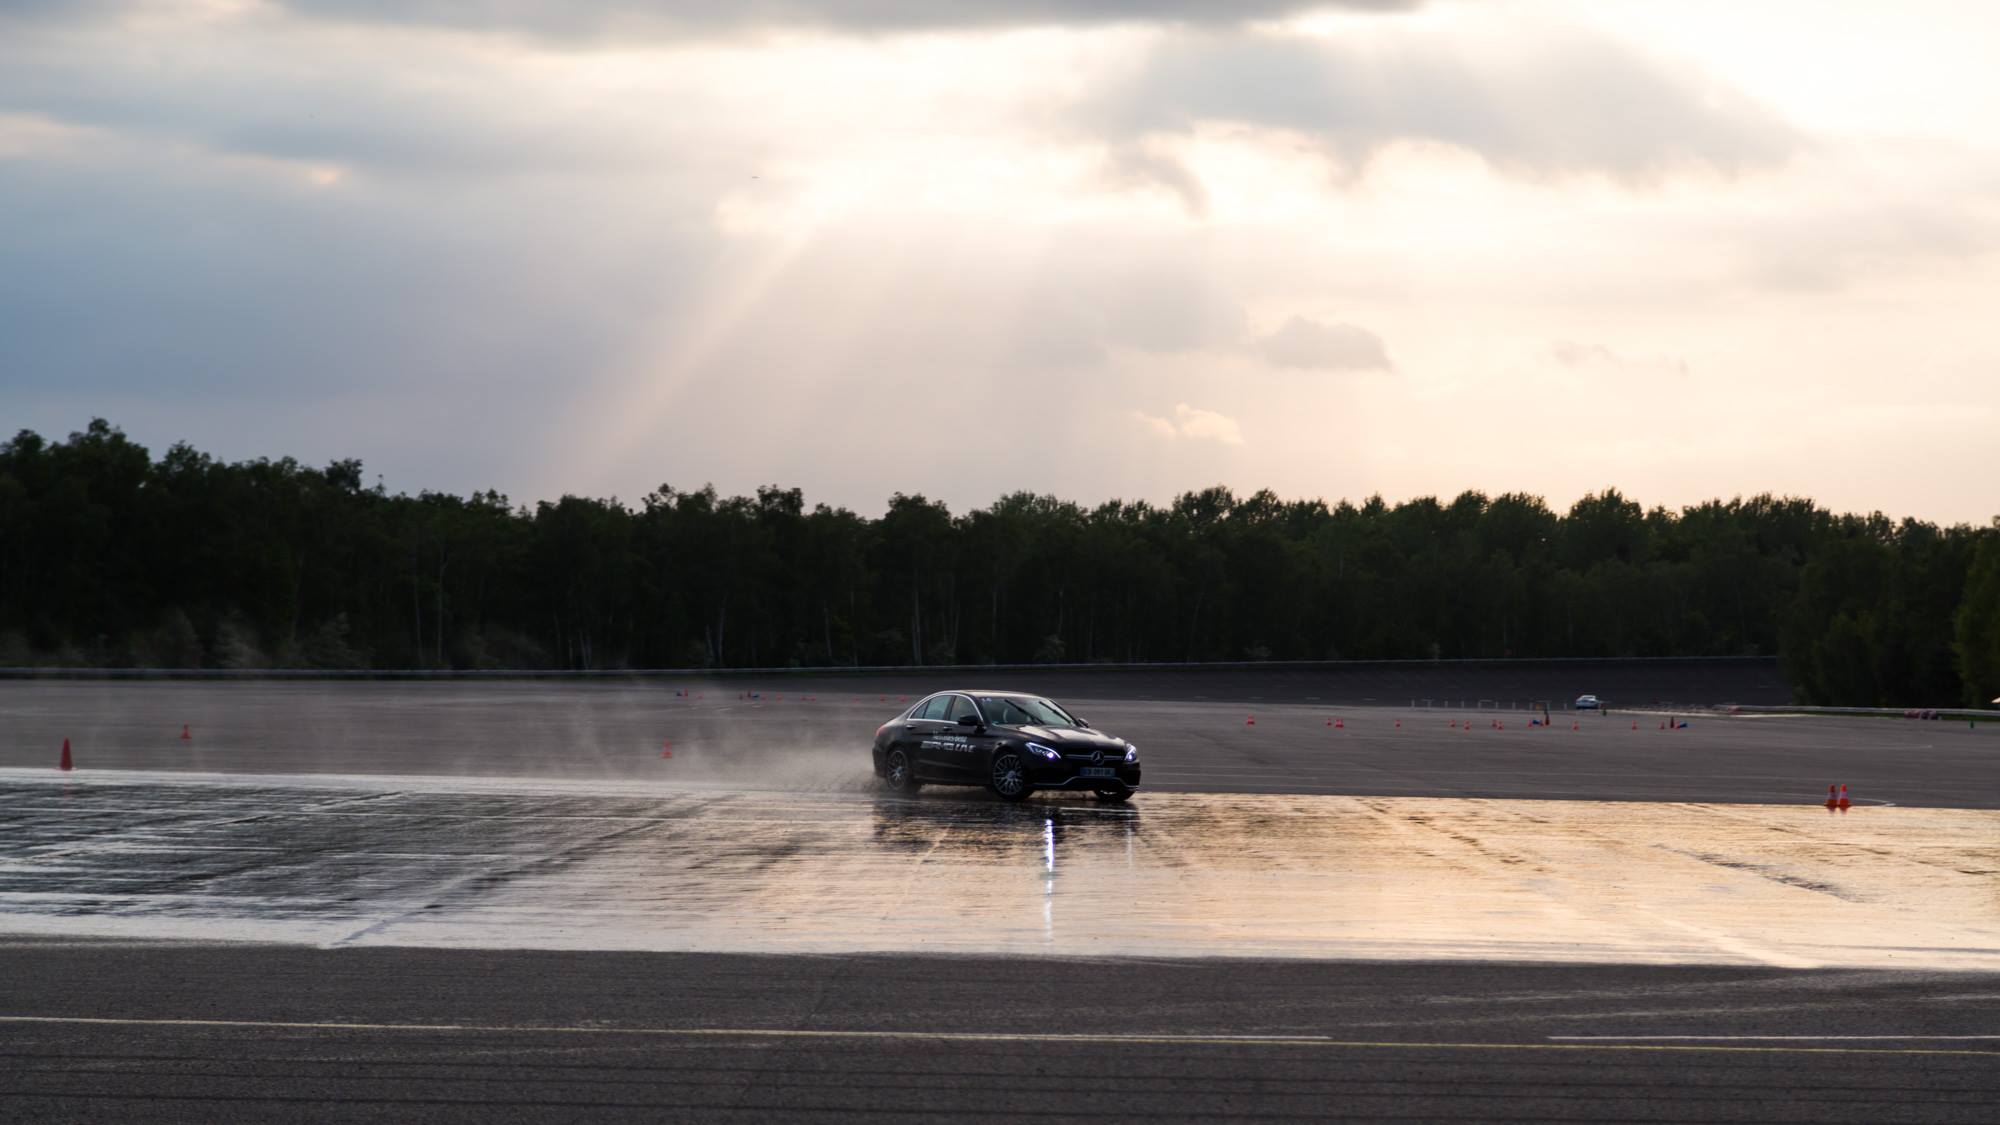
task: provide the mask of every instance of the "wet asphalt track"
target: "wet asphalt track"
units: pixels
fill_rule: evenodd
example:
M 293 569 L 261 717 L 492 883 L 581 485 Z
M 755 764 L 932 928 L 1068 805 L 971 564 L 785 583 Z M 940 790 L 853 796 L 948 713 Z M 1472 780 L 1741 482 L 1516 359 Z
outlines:
M 899 710 L 897 693 L 764 691 L 762 700 L 738 699 L 742 689 L 690 686 L 686 699 L 662 684 L 443 683 L 132 683 L 0 681 L 0 766 L 51 767 L 66 736 L 83 768 L 268 773 L 410 774 L 700 782 L 799 790 L 868 788 L 867 749 L 876 726 Z M 1140 744 L 1150 790 L 1779 804 L 1823 799 L 1828 784 L 1847 784 L 1856 798 L 1905 806 L 2000 808 L 2000 725 L 1871 718 L 1736 718 L 1676 712 L 1688 729 L 1661 730 L 1670 713 L 1617 711 L 1607 716 L 1557 714 L 1554 729 L 1532 728 L 1526 711 L 1203 701 L 1176 701 L 1064 698 L 1083 718 Z
M 2000 971 L 2000 812 L 1866 806 L 1835 814 L 1816 806 L 1688 805 L 1158 793 L 1109 809 L 1085 798 L 1006 804 L 982 796 L 759 792 L 642 784 L 237 777 L 0 771 L 0 931 L 317 944 L 789 953 L 940 952 L 1048 957 L 1139 956 L 1711 963 Z
M 0 873 L 17 917 L 56 918 L 46 937 L 0 940 L 0 1121 L 470 1121 L 1208 1119 L 1771 1121 L 1993 1121 L 2000 1090 L 2000 974 L 1963 968 L 1990 958 L 2000 838 L 1967 810 L 2000 808 L 2000 732 L 1932 722 L 1702 719 L 1669 734 L 1652 713 L 1532 731 L 1518 715 L 1419 711 L 1305 701 L 1074 701 L 1086 717 L 1142 743 L 1152 795 L 1121 814 L 1046 798 L 1022 814 L 975 795 L 928 794 L 900 812 L 875 798 L 856 756 L 894 699 L 740 700 L 711 688 L 689 700 L 647 685 L 0 684 L 0 765 L 46 769 L 64 735 L 76 739 L 82 794 L 105 770 L 562 778 L 559 809 L 468 812 L 479 782 L 409 782 L 458 795 L 428 809 L 381 807 L 372 822 L 302 814 L 268 793 L 240 809 L 202 778 L 165 800 L 157 779 L 144 806 L 0 813 Z M 648 854 L 641 833 L 620 844 L 603 783 L 633 780 L 799 805 L 733 845 L 727 825 L 663 871 L 705 867 L 733 891 L 676 874 L 639 899 L 654 924 L 691 902 L 724 932 L 762 926 L 856 873 L 960 891 L 831 921 L 827 933 L 884 932 L 917 915 L 938 933 L 1019 930 L 996 954 L 608 953 L 635 920 L 614 875 Z M 526 951 L 397 947 L 397 926 L 423 931 L 433 901 L 473 928 L 511 919 L 584 931 L 583 948 Z M 304 925 L 342 912 L 339 934 L 252 946 L 83 939 L 107 923 L 156 937 L 191 919 Z M 1208 957 L 1136 958 L 1122 941 L 1156 931 L 1192 894 Z M 1600 941 L 1584 960 L 1737 960 L 1725 966 L 1563 963 L 1542 923 L 1563 916 L 1564 895 L 1603 912 L 1563 920 Z M 1539 798 L 1578 802 L 1562 829 L 1534 806 L 1460 804 L 1386 815 L 1358 801 L 1379 796 Z M 1170 791 L 1300 794 L 1275 821 L 1211 798 L 1205 827 L 1173 810 Z M 1363 924 L 1394 906 L 1458 926 L 1453 949 L 1380 933 Z M 1960 971 L 1779 967 L 1852 964 L 1826 947 L 1872 945 Z M 1234 958 L 1271 939 L 1323 943 L 1335 960 Z M 1307 820 L 1375 819 L 1368 833 L 1287 839 L 1303 809 Z M 1864 806 L 1843 819 L 1810 807 L 1828 782 L 1846 782 Z M 861 838 L 842 843 L 813 818 L 844 807 L 860 811 Z M 1663 873 L 1659 886 L 1611 893 L 1634 856 Z M 1156 882 L 1129 887 L 1113 868 L 1128 839 Z M 1716 804 L 1683 821 L 1681 805 L 1597 807 L 1598 800 Z M 1082 942 L 1031 948 L 1052 918 Z M 1201 843 L 1218 828 L 1249 841 L 1235 856 Z M 1048 870 L 1048 822 L 1059 820 L 1059 875 Z M 487 831 L 438 831 L 455 816 Z

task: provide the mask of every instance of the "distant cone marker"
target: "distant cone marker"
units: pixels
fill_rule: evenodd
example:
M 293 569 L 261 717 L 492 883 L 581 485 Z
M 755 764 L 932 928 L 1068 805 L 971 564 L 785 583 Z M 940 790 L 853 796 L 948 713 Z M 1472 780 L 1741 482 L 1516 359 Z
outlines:
M 58 768 L 61 771 L 71 771 L 73 767 L 70 739 L 64 738 L 62 745 Z
M 672 759 L 671 740 L 663 740 L 660 756 L 663 759 Z
M 179 740 L 191 740 L 191 727 L 185 723 L 183 729 L 179 736 Z
M 1344 729 L 1344 719 L 1334 719 L 1334 724 L 1335 729 Z
M 1826 807 L 1831 810 L 1837 807 L 1838 799 L 1837 786 L 1830 784 L 1828 796 L 1825 802 Z
M 1841 810 L 1845 810 L 1850 807 L 1850 803 L 1847 785 L 1843 784 L 1839 788 L 1838 806 Z
M 1245 726 L 1254 726 L 1256 721 L 1253 714 L 1252 716 L 1246 716 Z

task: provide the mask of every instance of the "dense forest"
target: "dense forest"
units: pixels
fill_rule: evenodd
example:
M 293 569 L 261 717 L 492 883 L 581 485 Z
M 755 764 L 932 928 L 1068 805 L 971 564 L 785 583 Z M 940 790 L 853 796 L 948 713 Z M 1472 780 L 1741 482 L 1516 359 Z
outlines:
M 102 420 L 60 442 L 23 431 L 0 448 L 0 665 L 375 668 L 617 668 L 1054 662 L 1779 654 L 1803 701 L 1904 706 L 1983 702 L 2000 693 L 2000 530 L 1831 513 L 1804 499 L 1761 496 L 1650 510 L 1610 489 L 1556 513 L 1533 495 L 1332 504 L 1210 488 L 1164 504 L 1110 501 L 1091 507 L 1024 492 L 959 515 L 919 495 L 895 495 L 880 519 L 806 502 L 799 490 L 767 486 L 748 498 L 662 486 L 636 505 L 570 496 L 520 507 L 497 493 L 404 495 L 365 485 L 359 461 L 310 468 L 288 459 L 226 463 L 179 444 L 157 459 Z

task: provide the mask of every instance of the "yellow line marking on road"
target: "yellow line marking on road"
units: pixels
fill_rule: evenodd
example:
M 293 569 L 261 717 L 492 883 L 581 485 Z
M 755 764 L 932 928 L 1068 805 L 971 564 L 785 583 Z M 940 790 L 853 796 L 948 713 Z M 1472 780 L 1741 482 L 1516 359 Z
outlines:
M 0 1024 L 333 1031 L 363 1031 L 464 1034 L 620 1035 L 671 1038 L 854 1041 L 904 1041 L 1124 1045 L 1286 1046 L 1371 1050 L 1536 1051 L 1613 1051 L 1617 1052 L 1967 1056 L 2000 1057 L 2000 1052 L 1954 1048 L 1885 1048 L 1571 1042 L 1446 1042 L 1347 1040 L 1311 1035 L 1183 1035 L 1171 1034 L 974 1032 L 819 1029 L 626 1027 L 610 1026 L 439 1024 L 0 1015 Z

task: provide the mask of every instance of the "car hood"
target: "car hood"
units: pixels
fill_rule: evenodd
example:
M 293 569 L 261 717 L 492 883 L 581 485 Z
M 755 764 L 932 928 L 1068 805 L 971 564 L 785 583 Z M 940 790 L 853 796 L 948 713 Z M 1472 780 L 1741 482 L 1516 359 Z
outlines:
M 1052 728 L 1037 726 L 1023 726 L 1015 728 L 1028 738 L 1058 749 L 1085 751 L 1093 750 L 1122 751 L 1128 746 L 1125 741 L 1088 728 Z

